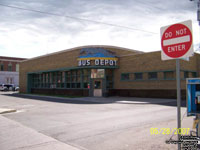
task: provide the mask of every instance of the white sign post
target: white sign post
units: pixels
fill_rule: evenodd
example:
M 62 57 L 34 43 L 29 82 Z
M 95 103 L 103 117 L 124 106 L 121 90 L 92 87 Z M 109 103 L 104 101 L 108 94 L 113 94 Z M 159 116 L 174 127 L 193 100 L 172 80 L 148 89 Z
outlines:
M 161 45 L 162 49 L 161 54 L 161 59 L 164 60 L 176 59 L 176 70 L 177 90 L 177 119 L 178 141 L 180 138 L 181 134 L 179 134 L 181 130 L 181 119 L 180 121 L 181 115 L 181 101 L 180 82 L 180 63 L 179 59 L 186 59 L 192 56 L 193 56 L 194 51 L 193 53 L 192 34 L 192 23 L 190 20 L 181 23 L 173 24 L 175 25 L 166 26 L 161 28 Z M 178 150 L 181 150 L 181 144 L 178 144 Z

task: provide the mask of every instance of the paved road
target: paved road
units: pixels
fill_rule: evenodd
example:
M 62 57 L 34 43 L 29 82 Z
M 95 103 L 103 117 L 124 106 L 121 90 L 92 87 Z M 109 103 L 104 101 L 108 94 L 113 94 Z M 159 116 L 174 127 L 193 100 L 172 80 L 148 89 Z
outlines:
M 131 150 L 135 149 L 137 150 L 176 149 L 177 145 L 171 145 L 165 144 L 165 140 L 169 139 L 172 135 L 150 135 L 150 128 L 176 128 L 176 101 L 167 99 L 155 99 L 133 98 L 126 98 L 112 97 L 107 99 L 103 98 L 79 98 L 69 99 L 31 96 L 14 94 L 12 92 L 8 93 L 0 92 L 0 108 L 6 108 L 17 109 L 16 113 L 3 114 L 3 116 L 13 121 L 15 121 L 44 135 L 52 138 L 56 140 L 76 147 L 81 149 L 96 150 Z M 182 127 L 192 127 L 192 117 L 187 117 L 185 116 L 182 123 Z M 182 106 L 182 115 L 185 113 L 186 109 Z M 176 136 L 172 137 L 176 139 Z

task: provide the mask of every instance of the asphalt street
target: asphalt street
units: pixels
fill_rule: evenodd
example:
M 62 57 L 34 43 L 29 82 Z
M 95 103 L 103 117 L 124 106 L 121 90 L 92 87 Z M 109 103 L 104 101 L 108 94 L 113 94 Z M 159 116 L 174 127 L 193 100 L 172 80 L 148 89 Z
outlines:
M 35 131 L 45 136 L 80 149 L 95 150 L 157 150 L 155 149 L 161 150 L 176 149 L 177 145 L 164 143 L 173 135 L 162 134 L 162 133 L 154 135 L 150 133 L 150 128 L 168 128 L 172 129 L 177 127 L 176 116 L 176 100 L 166 99 L 128 98 L 120 97 L 98 98 L 87 97 L 85 98 L 72 98 L 70 99 L 34 96 L 22 95 L 10 92 L 0 92 L 0 108 L 16 109 L 16 112 L 2 114 L 2 116 L 9 120 Z M 182 127 L 188 128 L 192 128 L 193 118 L 185 116 L 186 108 L 182 106 L 182 115 L 183 119 L 182 123 Z M 4 137 L 0 137 L 0 144 Z M 172 138 L 176 138 L 175 134 Z

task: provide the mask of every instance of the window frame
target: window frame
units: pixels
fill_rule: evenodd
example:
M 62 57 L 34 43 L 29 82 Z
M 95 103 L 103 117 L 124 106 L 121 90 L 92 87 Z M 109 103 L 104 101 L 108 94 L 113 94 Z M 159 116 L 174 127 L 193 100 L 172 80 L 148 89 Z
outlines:
M 175 79 L 175 72 L 173 71 L 165 71 L 163 72 L 164 76 L 164 79 L 168 80 L 173 79 Z M 173 73 L 173 77 L 172 78 L 168 78 L 166 74 L 166 73 L 170 73 L 169 72 Z
M 130 73 L 121 73 L 121 80 L 124 81 L 129 81 L 130 79 Z M 123 77 L 126 75 L 128 75 L 128 78 L 127 79 Z
M 196 78 L 198 76 L 197 73 L 198 72 L 191 72 L 191 74 L 192 78 Z M 195 73 L 195 77 L 194 75 Z
M 4 71 L 4 65 L 2 61 L 0 64 L 0 71 Z
M 158 72 L 153 72 L 148 72 L 148 79 L 151 80 L 157 80 L 158 78 Z M 152 73 L 153 75 L 155 73 L 155 77 L 156 75 L 155 79 L 154 76 L 152 79 Z
M 8 65 L 8 69 L 6 70 L 10 71 L 13 71 L 13 67 L 12 63 L 9 63 Z
M 184 79 L 189 78 L 189 71 L 184 71 Z
M 134 79 L 137 80 L 143 80 L 143 73 L 141 72 L 139 73 L 134 73 Z M 138 78 L 137 74 L 138 75 L 140 76 L 141 74 L 141 78 Z

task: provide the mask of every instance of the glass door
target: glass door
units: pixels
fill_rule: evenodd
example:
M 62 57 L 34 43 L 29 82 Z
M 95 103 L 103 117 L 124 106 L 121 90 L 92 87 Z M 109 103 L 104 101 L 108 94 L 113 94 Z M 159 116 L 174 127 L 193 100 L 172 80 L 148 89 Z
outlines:
M 102 80 L 100 79 L 95 79 L 93 83 L 94 91 L 93 95 L 96 97 L 102 97 Z

